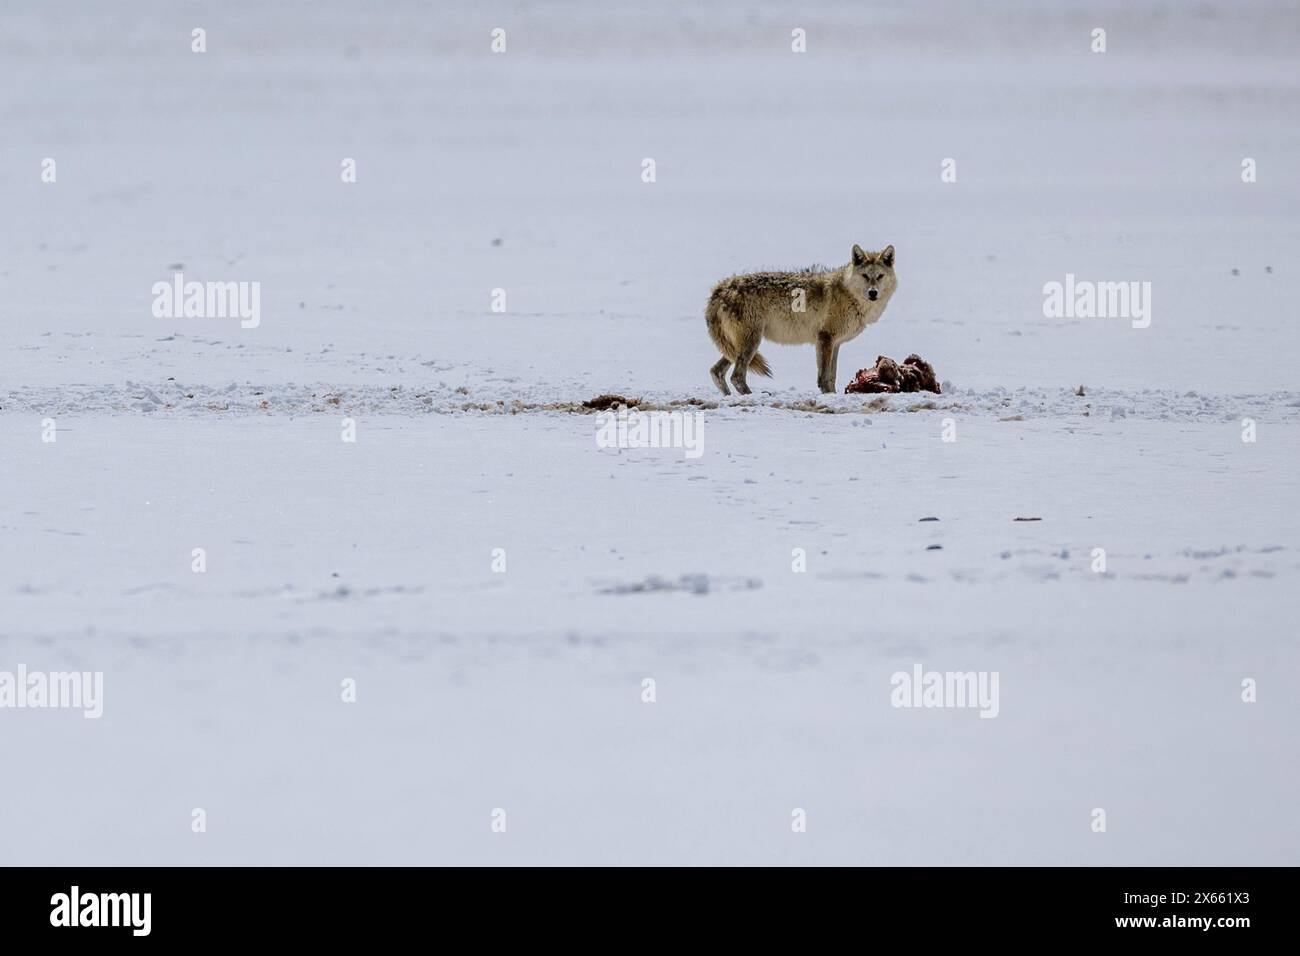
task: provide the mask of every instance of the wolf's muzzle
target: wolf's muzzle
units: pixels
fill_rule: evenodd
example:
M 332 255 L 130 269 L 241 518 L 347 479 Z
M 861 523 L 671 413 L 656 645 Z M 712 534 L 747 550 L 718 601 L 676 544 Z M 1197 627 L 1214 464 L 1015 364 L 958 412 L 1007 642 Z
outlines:
M 878 291 L 874 289 L 870 289 L 867 294 L 870 301 L 875 301 L 878 299 Z

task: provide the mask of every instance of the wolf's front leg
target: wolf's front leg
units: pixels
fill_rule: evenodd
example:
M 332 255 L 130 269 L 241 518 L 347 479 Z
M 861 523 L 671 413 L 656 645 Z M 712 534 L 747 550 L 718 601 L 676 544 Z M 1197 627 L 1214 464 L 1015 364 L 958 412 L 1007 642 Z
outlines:
M 834 367 L 836 350 L 832 343 L 832 339 L 829 333 L 818 332 L 816 344 L 818 375 L 817 384 L 822 393 L 835 392 L 835 376 Z

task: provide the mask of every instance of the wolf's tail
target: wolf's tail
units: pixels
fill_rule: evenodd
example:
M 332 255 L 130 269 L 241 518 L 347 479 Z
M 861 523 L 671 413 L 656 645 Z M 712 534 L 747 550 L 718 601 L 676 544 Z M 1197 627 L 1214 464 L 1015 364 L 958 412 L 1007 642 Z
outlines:
M 719 293 L 715 292 L 711 297 L 706 308 L 706 323 L 710 337 L 721 353 L 726 357 L 734 361 L 739 351 L 729 336 L 727 326 L 728 320 L 735 321 Z M 772 370 L 762 355 L 756 352 L 750 360 L 749 369 L 755 373 L 767 377 L 772 377 Z

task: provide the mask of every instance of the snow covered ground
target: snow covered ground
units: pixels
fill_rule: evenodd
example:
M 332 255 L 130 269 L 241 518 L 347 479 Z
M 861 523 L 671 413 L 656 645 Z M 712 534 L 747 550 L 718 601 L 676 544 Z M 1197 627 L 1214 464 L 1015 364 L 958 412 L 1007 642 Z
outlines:
M 1300 381 L 1300 184 L 1293 172 L 1300 145 L 1300 15 L 1286 3 L 1122 4 L 855 4 L 360 4 L 9 4 L 0 36 L 0 671 L 103 671 L 103 711 L 0 709 L 0 863 L 1294 864 L 1300 861 L 1300 639 Z M 702 312 L 711 283 L 733 271 L 845 261 L 852 244 L 897 247 L 900 287 L 882 321 L 842 350 L 839 386 L 878 355 L 923 354 L 946 382 L 942 396 L 817 396 L 812 349 L 764 348 L 777 376 L 744 400 L 715 394 Z M 703 450 L 600 447 L 585 399 L 611 392 L 703 417 Z M 188 279 L 260 282 L 262 321 L 154 318 L 152 286 L 179 271 Z M 1152 283 L 1152 321 L 1044 318 L 1043 286 L 1066 277 Z M 998 713 L 892 706 L 892 675 L 925 669 L 998 674 Z M 207 53 L 190 52 L 192 28 L 207 29 Z M 507 52 L 490 52 L 492 28 L 507 29 Z M 792 29 L 807 30 L 807 53 L 790 52 Z M 1107 29 L 1107 52 L 1091 53 L 1093 27 Z

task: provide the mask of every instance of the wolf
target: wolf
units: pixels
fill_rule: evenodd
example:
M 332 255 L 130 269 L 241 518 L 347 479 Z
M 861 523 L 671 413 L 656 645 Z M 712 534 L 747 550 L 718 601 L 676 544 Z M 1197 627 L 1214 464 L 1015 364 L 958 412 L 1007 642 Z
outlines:
M 729 395 L 726 372 L 734 363 L 729 380 L 739 394 L 749 394 L 747 371 L 770 377 L 771 369 L 757 349 L 764 338 L 779 344 L 815 344 L 820 392 L 836 392 L 836 370 L 839 347 L 879 319 L 896 288 L 895 251 L 891 244 L 879 252 L 868 252 L 854 244 L 849 264 L 836 269 L 816 267 L 794 272 L 763 272 L 732 276 L 719 282 L 713 289 L 706 308 L 708 334 L 723 355 L 710 369 L 712 379 L 723 395 Z

